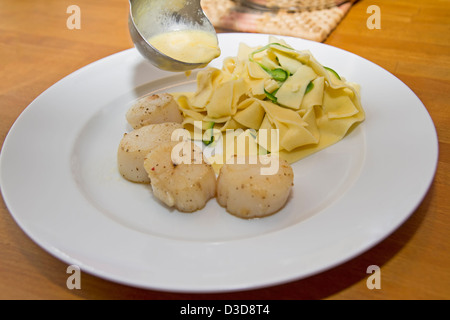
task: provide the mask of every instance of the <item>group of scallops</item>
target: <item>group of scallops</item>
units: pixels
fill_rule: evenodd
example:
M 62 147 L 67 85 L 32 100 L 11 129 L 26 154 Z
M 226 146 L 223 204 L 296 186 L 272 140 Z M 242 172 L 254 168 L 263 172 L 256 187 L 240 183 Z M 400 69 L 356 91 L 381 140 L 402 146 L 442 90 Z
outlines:
M 189 213 L 202 209 L 210 199 L 216 197 L 219 204 L 231 214 L 240 218 L 249 219 L 266 217 L 275 213 L 285 206 L 291 192 L 294 176 L 292 168 L 285 160 L 276 158 L 279 163 L 278 170 L 275 174 L 263 175 L 261 169 L 266 165 L 259 161 L 248 163 L 244 161 L 232 161 L 223 165 L 217 176 L 212 166 L 203 159 L 201 147 L 190 141 L 184 141 L 183 151 L 187 147 L 192 161 L 180 161 L 172 156 L 174 148 L 180 145 L 180 141 L 172 141 L 172 133 L 178 129 L 183 129 L 183 116 L 177 104 L 172 95 L 165 93 L 145 96 L 137 101 L 128 111 L 126 115 L 127 122 L 134 130 L 125 134 L 120 143 L 117 156 L 119 172 L 126 179 L 134 183 L 150 184 L 154 196 L 167 206 Z

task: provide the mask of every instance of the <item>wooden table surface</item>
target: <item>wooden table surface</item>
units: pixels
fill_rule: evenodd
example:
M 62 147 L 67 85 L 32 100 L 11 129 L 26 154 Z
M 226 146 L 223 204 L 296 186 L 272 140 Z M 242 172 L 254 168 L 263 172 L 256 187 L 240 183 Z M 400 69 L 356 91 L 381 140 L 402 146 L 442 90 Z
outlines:
M 374 62 L 398 77 L 415 92 L 427 108 L 436 126 L 439 138 L 440 158 L 434 183 L 420 206 L 408 220 L 390 236 L 370 250 L 348 262 L 315 276 L 283 285 L 256 290 L 222 294 L 182 294 L 144 290 L 117 284 L 82 273 L 82 290 L 69 290 L 66 285 L 68 266 L 47 253 L 30 240 L 13 220 L 2 199 L 0 203 L 0 299 L 296 299 L 450 299 L 450 111 L 450 0 L 377 0 L 358 2 L 324 43 L 347 50 Z M 128 0 L 49 0 L 45 1 L 25 0 L 0 0 L 0 137 L 1 145 L 17 117 L 40 93 L 70 73 L 94 61 L 133 46 L 127 30 Z M 69 30 L 66 25 L 68 17 L 67 8 L 74 3 L 81 8 L 81 30 Z M 369 5 L 378 5 L 381 10 L 381 30 L 371 30 L 366 26 Z M 367 269 L 371 264 L 381 267 L 381 289 L 369 290 L 366 284 L 368 278 Z

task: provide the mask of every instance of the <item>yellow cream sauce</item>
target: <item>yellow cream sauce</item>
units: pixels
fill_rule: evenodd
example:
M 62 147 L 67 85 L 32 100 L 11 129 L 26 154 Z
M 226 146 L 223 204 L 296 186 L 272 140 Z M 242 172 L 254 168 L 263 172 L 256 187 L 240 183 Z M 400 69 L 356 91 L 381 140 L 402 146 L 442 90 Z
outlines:
M 220 53 L 216 36 L 212 33 L 198 30 L 182 30 L 180 31 L 174 31 L 161 34 L 152 37 L 147 41 L 155 48 L 171 58 L 184 62 L 191 63 L 207 63 L 218 57 Z

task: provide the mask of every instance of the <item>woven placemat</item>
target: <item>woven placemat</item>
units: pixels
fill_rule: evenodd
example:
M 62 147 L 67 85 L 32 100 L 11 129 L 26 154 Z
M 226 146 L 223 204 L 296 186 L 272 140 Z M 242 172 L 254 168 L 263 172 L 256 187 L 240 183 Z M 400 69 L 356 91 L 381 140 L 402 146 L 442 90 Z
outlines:
M 251 1 L 235 0 L 201 0 L 202 7 L 208 17 L 215 27 L 233 31 L 256 33 L 264 33 L 297 37 L 320 42 L 323 42 L 343 19 L 355 1 L 329 0 L 256 0 Z

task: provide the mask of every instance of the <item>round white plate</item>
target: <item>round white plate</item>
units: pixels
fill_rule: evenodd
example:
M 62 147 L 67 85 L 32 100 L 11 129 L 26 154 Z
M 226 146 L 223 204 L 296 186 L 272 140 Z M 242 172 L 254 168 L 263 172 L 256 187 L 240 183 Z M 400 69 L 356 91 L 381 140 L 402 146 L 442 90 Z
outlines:
M 15 220 L 28 236 L 44 249 L 68 264 L 78 265 L 82 271 L 123 284 L 144 288 L 180 292 L 220 292 L 251 289 L 279 284 L 311 276 L 340 264 L 364 252 L 388 236 L 410 216 L 421 202 L 433 179 L 437 165 L 438 149 L 436 132 L 427 110 L 411 90 L 394 76 L 376 65 L 351 53 L 326 45 L 299 39 L 282 37 L 298 50 L 309 49 L 321 63 L 334 69 L 350 81 L 359 83 L 362 88 L 362 102 L 368 118 L 341 142 L 294 164 L 295 180 L 292 196 L 283 210 L 269 218 L 247 221 L 231 216 L 213 198 L 201 212 L 185 214 L 170 210 L 154 199 L 149 186 L 134 184 L 122 179 L 116 167 L 116 151 L 123 134 L 129 130 L 124 116 L 133 101 L 147 93 L 195 90 L 195 73 L 190 76 L 160 71 L 149 64 L 132 48 L 89 65 L 61 80 L 38 97 L 20 116 L 7 136 L 0 158 L 0 183 L 5 202 Z M 257 34 L 219 34 L 222 57 L 212 62 L 212 66 L 221 68 L 224 57 L 236 56 L 240 41 L 252 46 L 266 45 L 269 36 Z

